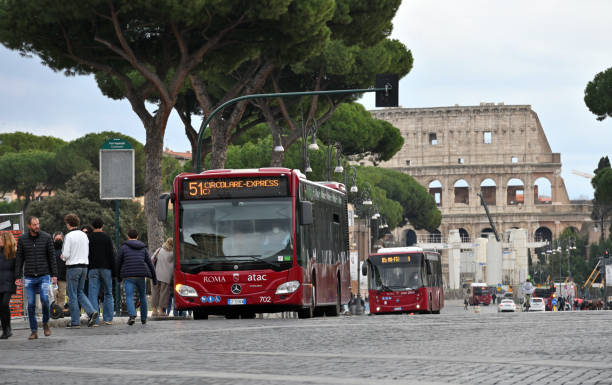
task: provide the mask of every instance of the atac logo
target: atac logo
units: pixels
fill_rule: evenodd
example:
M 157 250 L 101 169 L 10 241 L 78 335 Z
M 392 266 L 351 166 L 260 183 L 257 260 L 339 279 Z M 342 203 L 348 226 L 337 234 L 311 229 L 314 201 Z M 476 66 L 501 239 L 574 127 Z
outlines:
M 224 283 L 226 282 L 226 278 L 223 276 L 203 276 L 203 282 L 206 283 Z
M 265 274 L 249 274 L 247 278 L 248 283 L 249 282 L 266 281 L 267 279 L 267 275 Z
M 238 282 L 239 280 L 239 273 L 234 273 L 233 276 L 233 280 L 234 282 Z

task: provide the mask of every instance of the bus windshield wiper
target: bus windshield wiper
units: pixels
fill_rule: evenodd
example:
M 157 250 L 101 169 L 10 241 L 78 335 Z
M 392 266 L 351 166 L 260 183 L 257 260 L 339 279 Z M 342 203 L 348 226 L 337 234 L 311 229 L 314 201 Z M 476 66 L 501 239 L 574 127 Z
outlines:
M 381 290 L 384 291 L 393 291 L 392 289 L 387 286 L 383 284 L 381 286 Z
M 251 258 L 257 261 L 267 264 L 276 268 L 280 268 L 280 265 L 271 261 L 265 259 L 258 255 L 242 255 L 237 257 L 244 257 Z

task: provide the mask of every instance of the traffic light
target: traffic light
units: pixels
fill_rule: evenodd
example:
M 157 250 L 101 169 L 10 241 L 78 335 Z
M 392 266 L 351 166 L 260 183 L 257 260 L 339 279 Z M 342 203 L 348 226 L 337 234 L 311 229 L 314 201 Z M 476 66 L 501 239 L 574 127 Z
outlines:
M 377 74 L 376 79 L 375 88 L 386 88 L 382 91 L 376 91 L 375 102 L 376 107 L 398 107 L 398 74 Z
M 608 258 L 609 256 L 609 252 L 607 248 L 604 252 L 604 258 Z

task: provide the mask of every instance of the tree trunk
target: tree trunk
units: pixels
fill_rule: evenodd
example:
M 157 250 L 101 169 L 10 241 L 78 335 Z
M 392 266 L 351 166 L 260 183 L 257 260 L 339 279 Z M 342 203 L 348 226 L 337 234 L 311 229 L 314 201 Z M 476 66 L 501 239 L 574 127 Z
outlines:
M 272 151 L 271 154 L 270 167 L 282 167 L 283 165 L 284 158 L 285 152 L 280 152 Z
M 150 126 L 146 126 L 145 162 L 145 182 L 145 211 L 147 226 L 148 243 L 149 251 L 153 251 L 162 245 L 164 238 L 163 224 L 157 218 L 157 206 L 159 197 L 161 193 L 161 180 L 162 170 L 161 163 L 163 151 L 163 135 L 166 123 L 164 119 L 157 117 L 151 120 Z
M 211 136 L 212 140 L 211 163 L 211 169 L 220 169 L 224 168 L 227 155 L 227 143 L 226 139 L 225 128 L 223 124 L 217 124 L 217 122 L 213 123 L 211 121 Z

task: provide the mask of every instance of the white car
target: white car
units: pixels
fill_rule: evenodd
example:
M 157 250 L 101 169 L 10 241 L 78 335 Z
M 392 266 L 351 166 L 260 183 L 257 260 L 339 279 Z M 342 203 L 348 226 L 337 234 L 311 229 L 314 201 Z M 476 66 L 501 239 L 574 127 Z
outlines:
M 516 312 L 516 305 L 513 300 L 509 299 L 503 299 L 499 305 L 498 308 L 498 312 Z
M 529 311 L 545 311 L 545 302 L 543 298 L 537 297 L 534 297 L 530 298 L 530 304 Z

